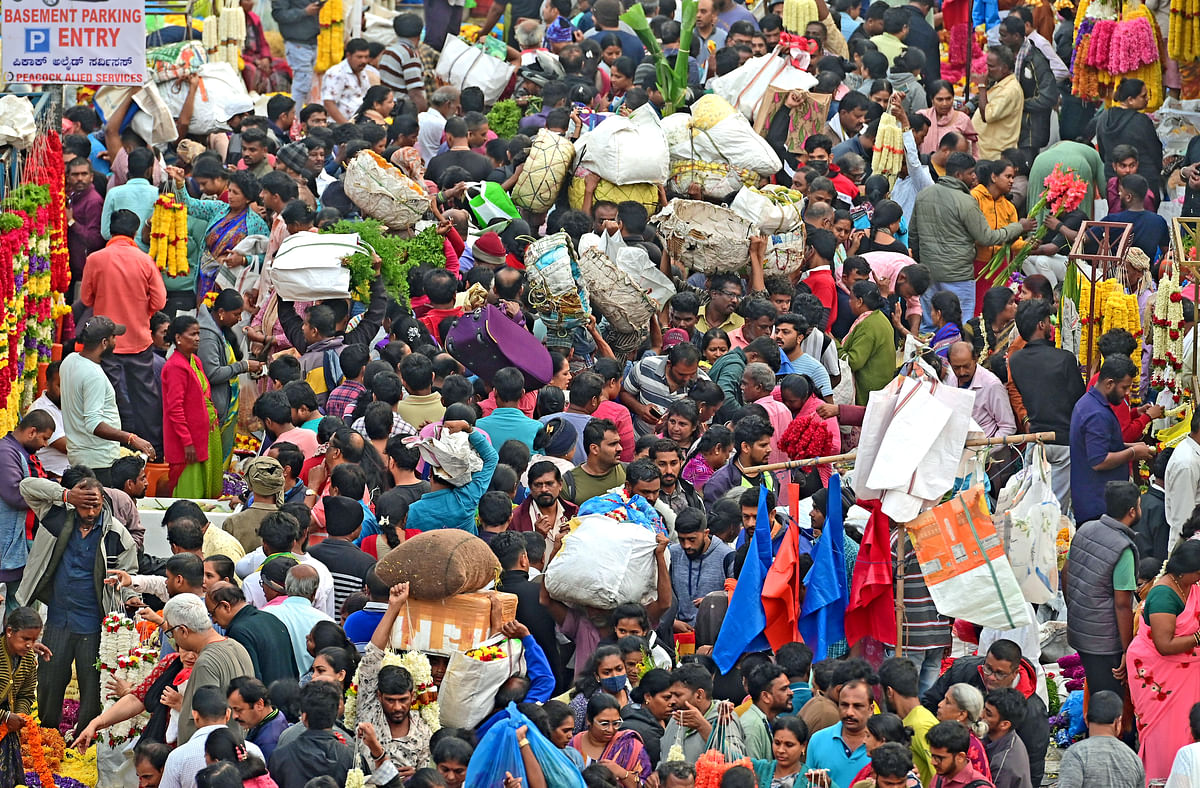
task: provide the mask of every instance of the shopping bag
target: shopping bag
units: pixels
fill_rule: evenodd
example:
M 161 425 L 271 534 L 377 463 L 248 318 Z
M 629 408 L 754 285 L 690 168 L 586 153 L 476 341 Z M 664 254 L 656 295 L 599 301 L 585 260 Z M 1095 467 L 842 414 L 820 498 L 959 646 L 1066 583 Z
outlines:
M 1025 467 L 1011 478 L 1001 494 L 996 510 L 1002 512 L 997 522 L 1014 574 L 1027 601 L 1033 604 L 1044 604 L 1055 596 L 1059 583 L 1056 542 L 1061 516 L 1060 505 L 1051 487 L 1050 467 L 1041 444 L 1035 444 L 1029 449 Z
M 473 728 L 485 719 L 492 710 L 496 693 L 504 682 L 511 677 L 523 673 L 525 669 L 523 646 L 520 640 L 506 638 L 501 635 L 490 639 L 467 651 L 456 651 L 451 656 L 439 692 L 440 721 L 444 727 Z
M 800 102 L 798 106 L 789 110 L 790 115 L 788 129 L 784 145 L 785 149 L 793 153 L 803 152 L 803 144 L 808 137 L 822 132 L 827 122 L 829 109 L 833 96 L 829 94 L 810 93 L 806 90 L 799 90 Z M 795 92 L 773 85 L 769 85 L 754 117 L 754 130 L 764 137 L 772 119 L 790 93 Z
M 524 766 L 519 752 L 516 731 L 522 727 L 527 728 L 525 736 L 531 751 L 542 771 L 545 783 L 549 788 L 585 788 L 583 776 L 566 755 L 544 736 L 533 722 L 518 710 L 515 703 L 510 702 L 502 713 L 506 716 L 492 725 L 476 747 L 468 767 L 464 788 L 502 788 L 506 771 L 514 777 L 525 778 Z M 523 784 L 528 784 L 528 780 L 523 778 Z
M 1025 601 L 988 510 L 983 487 L 976 486 L 924 512 L 904 525 L 915 549 L 921 572 L 938 612 L 950 618 L 961 618 L 981 626 L 1009 630 L 1032 624 Z
M 509 195 L 499 183 L 488 181 L 486 182 L 472 182 L 465 184 L 468 206 L 479 227 L 502 232 L 513 219 L 520 218 L 520 214 Z

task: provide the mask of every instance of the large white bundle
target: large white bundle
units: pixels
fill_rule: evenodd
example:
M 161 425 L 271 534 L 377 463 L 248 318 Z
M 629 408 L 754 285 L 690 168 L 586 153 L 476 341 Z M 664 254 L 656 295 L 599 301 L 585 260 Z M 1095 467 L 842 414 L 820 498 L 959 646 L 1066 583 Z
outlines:
M 188 129 L 190 134 L 206 134 L 221 130 L 228 130 L 223 108 L 238 97 L 250 101 L 243 79 L 233 66 L 225 62 L 209 62 L 199 66 L 196 70 L 201 79 L 204 90 L 196 93 Z M 179 117 L 188 94 L 188 85 L 186 81 L 165 82 L 159 86 L 159 92 L 174 118 Z
M 760 188 L 745 187 L 740 190 L 730 205 L 732 210 L 755 224 L 761 232 L 766 234 L 789 233 L 799 230 L 803 227 L 803 214 L 805 206 L 805 198 L 799 193 L 785 187 L 776 185 L 766 185 Z
M 472 47 L 457 36 L 447 36 L 436 69 L 436 75 L 448 84 L 454 85 L 461 89 L 468 87 L 478 87 L 483 91 L 485 102 L 492 103 L 498 100 L 509 83 L 514 72 L 513 66 L 501 59 L 490 56 L 481 49 Z
M 545 574 L 545 585 L 550 596 L 563 603 L 607 609 L 626 603 L 648 604 L 656 599 L 655 534 L 639 524 L 615 521 L 606 515 L 586 515 L 580 518 L 580 524 L 566 538 L 559 552 L 548 565 Z
M 350 271 L 341 263 L 345 257 L 360 250 L 358 234 L 329 234 L 299 233 L 284 240 L 271 265 L 273 282 L 280 298 L 289 301 L 307 301 L 349 297 Z
M 714 93 L 724 98 L 732 105 L 749 121 L 753 120 L 769 85 L 784 90 L 809 90 L 817 84 L 816 77 L 790 64 L 787 59 L 780 58 L 772 53 L 750 59 L 738 69 L 709 81 Z
M 690 124 L 687 116 L 678 113 L 663 120 L 663 127 L 672 160 L 691 160 L 705 162 L 723 162 L 737 169 L 750 170 L 762 176 L 771 176 L 783 166 L 778 156 L 765 139 L 755 132 L 752 126 L 742 115 L 735 113 L 725 118 L 708 130 L 693 128 Z
M 582 134 L 576 144 L 577 157 L 576 166 L 582 166 L 616 185 L 643 183 L 663 184 L 669 176 L 670 154 L 665 136 L 657 115 L 645 104 L 627 118 L 617 115 L 608 117 L 593 130 Z

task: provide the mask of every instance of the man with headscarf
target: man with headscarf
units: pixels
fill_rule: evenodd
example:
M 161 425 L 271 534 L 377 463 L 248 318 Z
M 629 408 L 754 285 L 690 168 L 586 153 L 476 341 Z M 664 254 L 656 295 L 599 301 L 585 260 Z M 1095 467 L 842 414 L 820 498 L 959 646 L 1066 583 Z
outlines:
M 278 495 L 282 492 L 284 480 L 282 467 L 276 458 L 261 456 L 250 460 L 245 469 L 245 478 L 254 498 L 248 507 L 228 518 L 224 525 L 224 529 L 237 538 L 246 552 L 250 552 L 261 546 L 261 539 L 258 535 L 258 528 L 263 519 L 269 514 L 278 510 Z

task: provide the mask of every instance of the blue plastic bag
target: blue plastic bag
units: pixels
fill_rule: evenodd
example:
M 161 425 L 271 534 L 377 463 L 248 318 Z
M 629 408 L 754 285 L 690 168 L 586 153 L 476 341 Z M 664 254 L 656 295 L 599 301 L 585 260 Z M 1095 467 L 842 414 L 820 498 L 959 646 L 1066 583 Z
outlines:
M 525 715 L 520 712 L 514 703 L 510 703 L 505 711 L 507 717 L 494 722 L 476 748 L 469 762 L 463 788 L 503 788 L 506 772 L 521 778 L 526 787 L 528 783 L 515 731 L 522 726 L 529 727 L 526 736 L 533 754 L 541 767 L 548 788 L 586 788 L 581 774 L 567 756 L 550 742 Z

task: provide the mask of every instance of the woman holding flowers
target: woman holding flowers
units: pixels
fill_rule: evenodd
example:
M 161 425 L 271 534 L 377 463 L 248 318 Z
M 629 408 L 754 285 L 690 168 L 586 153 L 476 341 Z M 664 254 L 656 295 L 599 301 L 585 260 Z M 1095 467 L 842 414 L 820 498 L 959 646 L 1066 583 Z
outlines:
M 201 269 L 197 279 L 197 304 L 214 288 L 220 268 L 235 269 L 261 261 L 261 256 L 234 251 L 237 245 L 251 235 L 270 236 L 270 230 L 265 221 L 250 207 L 259 199 L 260 187 L 257 177 L 247 171 L 235 171 L 229 175 L 226 202 L 218 200 L 199 200 L 190 196 L 186 190 L 184 173 L 180 168 L 168 167 L 167 172 L 176 184 L 176 198 L 187 205 L 188 214 L 207 221 L 208 225 L 205 235 L 205 251 L 202 256 Z M 234 284 L 231 280 L 223 285 Z
M 170 324 L 167 335 L 168 341 L 175 346 L 175 351 L 168 359 L 162 370 L 162 390 L 165 460 L 170 466 L 168 482 L 177 497 L 190 498 L 215 498 L 221 491 L 223 476 L 223 456 L 219 423 L 212 399 L 212 390 L 198 355 L 201 338 L 200 326 L 196 318 L 189 315 L 179 315 Z
M 18 607 L 8 614 L 5 624 L 3 646 L 0 650 L 0 729 L 5 735 L 0 741 L 0 788 L 9 788 L 25 784 L 25 770 L 22 764 L 21 743 L 18 733 L 25 725 L 25 715 L 30 715 L 36 699 L 38 660 L 33 647 L 41 635 L 43 623 L 38 613 L 30 607 Z

